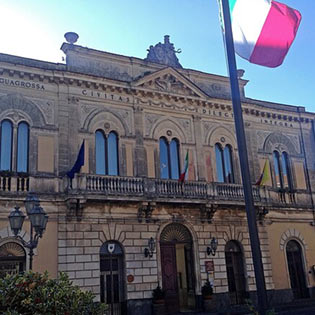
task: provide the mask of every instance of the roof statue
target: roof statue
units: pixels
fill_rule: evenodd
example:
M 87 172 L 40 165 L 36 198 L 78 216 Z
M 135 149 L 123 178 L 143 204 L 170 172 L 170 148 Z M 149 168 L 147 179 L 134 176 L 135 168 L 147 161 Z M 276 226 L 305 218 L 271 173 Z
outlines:
M 180 64 L 178 59 L 175 54 L 181 52 L 181 49 L 175 50 L 173 43 L 170 43 L 169 39 L 169 35 L 165 35 L 164 38 L 164 43 L 159 42 L 159 43 L 154 46 L 152 45 L 149 47 L 147 56 L 144 60 L 157 63 L 162 64 L 176 68 L 182 68 L 181 64 Z

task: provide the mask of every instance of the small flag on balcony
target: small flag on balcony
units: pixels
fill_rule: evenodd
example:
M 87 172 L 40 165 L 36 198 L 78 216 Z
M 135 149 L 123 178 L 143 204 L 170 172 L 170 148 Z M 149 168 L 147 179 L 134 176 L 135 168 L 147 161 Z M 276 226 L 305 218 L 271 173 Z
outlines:
M 71 179 L 73 179 L 75 173 L 79 173 L 81 169 L 81 168 L 84 164 L 84 159 L 85 151 L 84 140 L 80 148 L 76 161 L 71 170 L 67 172 L 67 176 Z
M 270 178 L 270 173 L 269 160 L 266 160 L 264 166 L 262 173 L 259 178 L 255 185 L 260 186 L 264 186 L 266 183 Z
M 185 156 L 184 170 L 181 174 L 179 178 L 179 182 L 183 182 L 185 181 L 188 174 L 189 157 L 188 151 L 187 149 L 186 158 Z

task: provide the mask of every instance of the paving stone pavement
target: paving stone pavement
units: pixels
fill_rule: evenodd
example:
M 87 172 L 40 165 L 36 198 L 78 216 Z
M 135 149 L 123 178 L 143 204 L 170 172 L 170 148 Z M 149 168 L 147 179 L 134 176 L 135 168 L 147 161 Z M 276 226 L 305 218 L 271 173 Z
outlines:
M 279 315 L 315 315 L 315 306 L 308 307 L 306 306 L 307 307 L 302 307 L 297 309 L 285 310 L 279 310 L 272 314 Z M 219 312 L 221 313 L 205 312 L 185 312 L 181 313 L 173 314 L 175 315 L 215 315 L 213 314 L 222 315 L 249 315 L 254 314 L 249 312 L 250 313 L 242 312 L 243 313 L 237 312 L 231 312 L 225 313 Z

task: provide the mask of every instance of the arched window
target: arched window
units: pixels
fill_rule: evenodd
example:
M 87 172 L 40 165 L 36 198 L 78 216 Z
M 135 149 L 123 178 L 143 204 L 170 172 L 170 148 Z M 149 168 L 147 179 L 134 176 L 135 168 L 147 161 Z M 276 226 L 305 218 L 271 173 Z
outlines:
M 105 144 L 105 137 L 103 133 L 104 132 L 97 130 L 95 136 L 95 146 L 96 166 L 96 174 L 105 175 L 106 173 L 106 163 Z
M 164 179 L 179 179 L 180 170 L 179 165 L 179 141 L 175 138 L 173 138 L 169 144 L 165 137 L 161 137 L 160 140 L 159 144 L 160 148 L 160 177 Z
M 108 168 L 108 175 L 118 175 L 118 137 L 116 133 L 114 132 L 110 132 L 107 139 L 107 148 Z
M 216 164 L 217 176 L 217 181 L 220 182 L 224 182 L 224 175 L 223 158 L 223 152 L 222 148 L 220 144 L 216 144 L 215 147 Z
M 280 188 L 283 188 L 282 173 L 280 163 L 280 155 L 278 151 L 274 151 L 273 154 L 274 166 L 275 176 L 276 186 Z
M 159 145 L 160 147 L 160 177 L 163 179 L 168 179 L 169 177 L 169 172 L 168 153 L 168 145 L 167 140 L 163 137 L 161 138 L 160 139 Z
M 26 268 L 26 254 L 24 248 L 20 245 L 14 242 L 8 242 L 0 246 L 0 278 L 4 278 L 7 274 L 13 274 L 22 273 Z
M 0 149 L 0 170 L 5 171 L 11 171 L 12 167 L 12 139 L 13 129 L 12 124 L 9 120 L 5 120 L 1 122 L 1 138 Z
M 174 139 L 171 140 L 170 145 L 170 156 L 171 174 L 171 178 L 174 179 L 179 179 L 179 144 L 178 140 L 174 138 Z
M 230 145 L 226 145 L 224 149 L 222 147 L 218 142 L 215 146 L 216 165 L 217 175 L 217 181 L 220 182 L 230 183 L 234 183 L 234 176 L 232 160 L 232 149 Z
M 28 158 L 29 154 L 28 155 L 29 149 L 29 127 L 27 123 L 23 122 L 22 122 L 18 125 L 17 144 L 17 172 L 28 172 L 28 164 L 29 162 Z
M 280 160 L 280 155 L 278 151 L 274 151 L 273 154 L 274 164 L 275 178 L 276 186 L 279 188 L 289 188 L 289 190 L 292 190 L 293 188 L 292 176 L 289 161 L 289 157 L 287 153 L 288 152 L 282 152 Z
M 234 183 L 234 178 L 232 160 L 232 152 L 231 147 L 230 145 L 226 145 L 223 152 L 224 152 L 224 168 L 225 178 L 225 182 L 230 183 Z
M 292 178 L 291 170 L 289 162 L 289 157 L 287 153 L 288 152 L 282 152 L 281 159 L 282 166 L 283 178 L 284 187 L 288 187 L 290 191 L 291 190 L 293 189 L 293 185 Z
M 95 134 L 95 146 L 96 168 L 96 174 L 103 175 L 118 175 L 119 171 L 118 166 L 118 138 L 117 134 L 112 131 L 107 137 L 101 130 L 97 130 Z

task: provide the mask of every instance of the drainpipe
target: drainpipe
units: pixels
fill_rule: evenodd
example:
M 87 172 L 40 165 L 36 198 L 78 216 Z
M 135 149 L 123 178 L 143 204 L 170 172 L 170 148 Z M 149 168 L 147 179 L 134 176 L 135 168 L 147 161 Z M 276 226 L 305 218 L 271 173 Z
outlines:
M 312 226 L 315 226 L 315 213 L 314 202 L 310 177 L 308 165 L 306 153 L 305 149 L 305 145 L 303 133 L 301 122 L 301 114 L 300 107 L 297 108 L 299 115 L 299 123 L 301 136 L 303 155 L 304 153 L 305 160 L 306 178 L 307 184 L 309 188 L 311 199 L 311 205 L 313 216 L 313 220 L 311 223 Z M 312 130 L 312 134 L 315 142 L 315 129 L 314 120 L 311 120 Z

